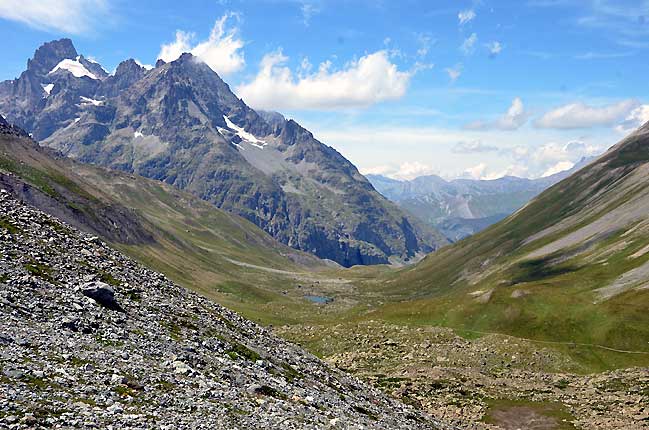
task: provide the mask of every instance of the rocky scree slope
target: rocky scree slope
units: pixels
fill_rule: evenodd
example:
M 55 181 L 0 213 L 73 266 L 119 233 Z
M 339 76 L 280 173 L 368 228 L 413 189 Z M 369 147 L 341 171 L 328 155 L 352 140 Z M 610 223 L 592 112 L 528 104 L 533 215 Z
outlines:
M 112 167 L 169 183 L 252 221 L 281 242 L 346 266 L 411 260 L 446 243 L 441 234 L 403 212 L 373 189 L 372 185 L 338 152 L 316 140 L 308 130 L 276 113 L 258 113 L 247 106 L 210 67 L 189 53 L 170 63 L 158 62 L 153 70 L 143 69 L 133 59 L 120 63 L 114 75 L 99 72 L 100 66 L 78 55 L 69 38 L 47 43 L 38 49 L 19 78 L 0 83 L 0 113 L 32 134 L 35 139 L 81 161 Z
M 449 328 L 393 325 L 375 320 L 328 326 L 285 326 L 277 329 L 282 336 L 308 346 L 326 361 L 371 383 L 408 404 L 415 404 L 445 422 L 455 423 L 463 429 L 480 430 L 525 429 L 639 430 L 649 428 L 649 371 L 640 367 L 585 375 L 574 373 L 581 367 L 567 355 L 545 344 L 502 335 L 491 334 L 474 339 L 459 336 Z
M 272 428 L 295 429 L 346 428 L 444 428 L 427 417 L 384 396 L 350 376 L 330 368 L 316 358 L 224 308 L 171 283 L 164 276 L 148 270 L 106 246 L 97 238 L 77 231 L 54 218 L 21 203 L 2 190 L 0 196 L 0 354 L 1 376 L 0 427 L 18 428 L 60 427 L 177 428 Z

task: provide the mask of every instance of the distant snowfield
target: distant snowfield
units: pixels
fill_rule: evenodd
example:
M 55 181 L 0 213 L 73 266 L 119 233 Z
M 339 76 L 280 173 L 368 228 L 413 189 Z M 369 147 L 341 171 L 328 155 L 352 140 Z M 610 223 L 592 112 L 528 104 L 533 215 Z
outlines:
M 79 62 L 77 56 L 77 60 L 65 59 L 58 63 L 49 73 L 50 74 L 54 73 L 61 69 L 69 71 L 74 76 L 78 78 L 85 76 L 89 77 L 93 79 L 97 80 L 98 78 Z
M 246 131 L 242 128 L 233 123 L 228 117 L 224 115 L 223 117 L 226 123 L 227 127 L 231 130 L 235 131 L 238 136 L 243 140 L 259 148 L 263 148 L 266 144 L 266 142 L 262 141 L 252 134 Z
M 80 96 L 81 101 L 81 105 L 84 106 L 90 105 L 99 106 L 103 104 L 103 101 L 97 100 L 82 96 Z

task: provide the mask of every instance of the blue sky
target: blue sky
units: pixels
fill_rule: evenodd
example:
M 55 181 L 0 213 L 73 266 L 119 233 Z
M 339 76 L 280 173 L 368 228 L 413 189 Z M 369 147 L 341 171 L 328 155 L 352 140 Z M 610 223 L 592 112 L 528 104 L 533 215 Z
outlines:
M 78 51 L 97 60 L 110 72 L 121 60 L 132 57 L 145 64 L 153 64 L 158 56 L 171 61 L 183 51 L 192 51 L 214 68 L 251 107 L 277 110 L 305 125 L 322 141 L 334 147 L 366 173 L 382 173 L 399 179 L 434 173 L 447 177 L 493 178 L 508 174 L 536 177 L 568 168 L 583 156 L 599 154 L 649 117 L 646 77 L 649 73 L 649 1 L 563 0 L 477 1 L 345 1 L 341 0 L 175 1 L 130 2 L 121 0 L 0 0 L 0 36 L 6 45 L 0 70 L 0 80 L 17 77 L 37 46 L 46 41 L 64 36 L 72 38 Z

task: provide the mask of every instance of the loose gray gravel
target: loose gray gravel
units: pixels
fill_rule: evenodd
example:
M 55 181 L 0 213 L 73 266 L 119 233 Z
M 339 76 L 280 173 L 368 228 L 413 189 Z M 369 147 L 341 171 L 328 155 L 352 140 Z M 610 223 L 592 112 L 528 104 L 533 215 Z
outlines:
M 0 204 L 0 428 L 197 429 L 426 429 L 447 427 L 416 410 L 391 399 L 353 377 L 332 368 L 300 348 L 272 335 L 269 331 L 139 265 L 100 241 L 20 202 L 2 190 Z

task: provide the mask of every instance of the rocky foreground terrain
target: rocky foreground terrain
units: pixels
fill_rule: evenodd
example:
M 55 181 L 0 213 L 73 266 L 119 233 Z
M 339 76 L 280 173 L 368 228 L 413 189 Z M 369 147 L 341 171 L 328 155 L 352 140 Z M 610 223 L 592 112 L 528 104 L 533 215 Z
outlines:
M 649 429 L 649 369 L 639 367 L 584 375 L 583 367 L 561 351 L 541 344 L 503 335 L 487 335 L 472 341 L 458 336 L 451 329 L 438 327 L 413 327 L 394 325 L 378 321 L 355 323 L 326 326 L 286 326 L 276 328 L 279 334 L 309 347 L 335 366 L 356 375 L 406 403 L 422 408 L 437 418 L 464 428 L 479 430 L 516 429 L 537 430 L 576 429 L 621 429 L 632 430 Z
M 75 230 L 52 217 L 15 200 L 3 191 L 0 198 L 0 428 L 187 428 L 310 429 L 333 428 L 412 429 L 447 428 L 435 420 L 393 400 L 351 376 L 331 368 L 313 356 L 222 307 L 171 283 L 163 275 L 147 270 L 93 237 Z

